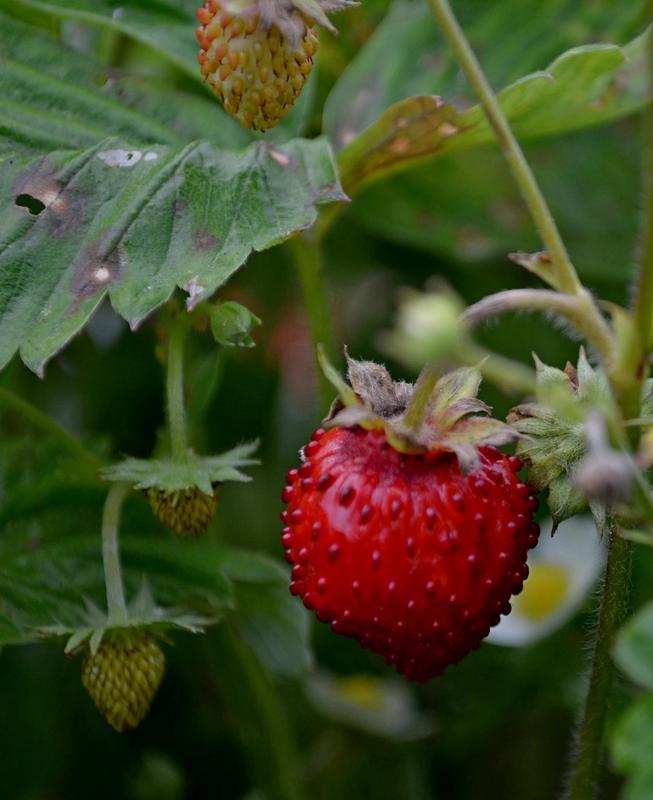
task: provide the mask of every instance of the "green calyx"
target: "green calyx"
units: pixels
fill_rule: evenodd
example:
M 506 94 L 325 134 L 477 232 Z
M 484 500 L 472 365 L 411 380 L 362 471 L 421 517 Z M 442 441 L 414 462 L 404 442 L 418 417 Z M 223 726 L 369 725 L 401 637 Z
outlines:
M 250 457 L 258 447 L 257 441 L 237 446 L 229 451 L 216 456 L 199 456 L 189 449 L 182 460 L 164 459 L 143 459 L 129 458 L 104 469 L 101 474 L 106 480 L 127 483 L 140 490 L 157 489 L 164 492 L 173 492 L 196 488 L 208 496 L 213 496 L 214 485 L 229 481 L 246 482 L 252 479 L 242 471 L 242 467 L 255 466 L 259 461 Z
M 549 488 L 549 505 L 554 521 L 558 523 L 586 509 L 589 505 L 596 518 L 604 520 L 604 510 L 599 503 L 589 501 L 573 480 L 574 473 L 588 453 L 586 422 L 589 413 L 600 414 L 607 422 L 617 420 L 619 416 L 607 377 L 600 368 L 593 369 L 581 347 L 577 367 L 568 364 L 564 371 L 547 365 L 534 356 L 537 376 L 535 401 L 517 406 L 511 410 L 507 420 L 522 437 L 517 444 L 517 453 L 528 466 L 530 484 L 538 491 Z
M 328 361 L 323 351 L 319 351 L 319 358 L 325 375 L 338 391 L 338 395 L 325 422 L 327 426 L 375 428 L 384 430 L 389 443 L 397 450 L 408 453 L 439 452 L 454 452 L 464 470 L 472 469 L 478 462 L 478 447 L 505 444 L 518 438 L 520 434 L 508 425 L 489 416 L 491 409 L 477 397 L 481 381 L 481 373 L 476 367 L 465 367 L 438 375 L 427 366 L 415 384 L 393 380 L 384 366 L 370 361 L 357 361 L 347 356 L 348 384 Z
M 110 620 L 108 615 L 87 598 L 84 608 L 80 608 L 79 625 L 75 627 L 57 624 L 38 628 L 36 632 L 41 638 L 53 638 L 68 637 L 64 650 L 68 654 L 76 653 L 81 647 L 88 647 L 91 654 L 95 654 L 106 636 L 113 637 L 148 632 L 158 636 L 164 636 L 169 629 L 176 629 L 194 633 L 202 633 L 207 626 L 217 623 L 217 619 L 175 609 L 168 609 L 158 606 L 155 602 L 148 585 L 144 580 L 138 593 L 128 607 L 126 618 L 115 624 Z

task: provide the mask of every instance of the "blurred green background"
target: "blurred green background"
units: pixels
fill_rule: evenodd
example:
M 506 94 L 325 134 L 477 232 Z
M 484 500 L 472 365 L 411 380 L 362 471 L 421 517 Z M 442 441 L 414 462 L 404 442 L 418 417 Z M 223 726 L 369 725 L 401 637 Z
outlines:
M 136 732 L 118 736 L 103 722 L 80 685 L 78 661 L 67 661 L 56 642 L 0 649 L 0 797 L 10 800 L 182 800 L 284 797 L 274 778 L 287 746 L 296 750 L 297 796 L 319 800 L 375 797 L 381 800 L 548 800 L 558 795 L 566 767 L 569 739 L 582 691 L 593 600 L 590 596 L 574 620 L 541 642 L 517 649 L 486 645 L 426 687 L 400 684 L 376 658 L 311 620 L 312 667 L 304 674 L 272 674 L 240 640 L 237 619 L 200 636 L 174 635 L 165 681 L 148 718 Z M 396 377 L 414 378 L 380 351 L 378 334 L 392 326 L 400 287 L 422 288 L 436 275 L 469 303 L 500 289 L 538 284 L 505 257 L 509 251 L 538 248 L 537 239 L 497 149 L 489 145 L 424 162 L 366 188 L 336 221 L 325 242 L 325 277 L 337 340 L 355 356 L 385 359 Z M 218 296 L 242 302 L 263 319 L 254 350 L 218 351 L 207 335 L 192 334 L 187 368 L 193 443 L 200 452 L 219 452 L 247 439 L 261 438 L 261 461 L 250 484 L 224 486 L 209 541 L 280 557 L 280 495 L 284 475 L 323 414 L 299 282 L 287 246 L 254 254 Z M 163 421 L 163 369 L 157 357 L 157 318 L 150 318 L 134 333 L 104 304 L 86 329 L 50 362 L 41 381 L 15 358 L 0 376 L 0 384 L 33 403 L 107 458 L 150 455 Z M 611 124 L 526 142 L 526 150 L 584 280 L 602 298 L 624 303 L 629 297 L 639 211 L 641 119 L 631 113 Z M 375 33 L 389 4 L 370 0 L 337 20 L 340 37 L 325 34 L 311 99 L 289 131 L 319 135 L 325 101 L 328 115 L 374 72 L 385 93 L 380 107 L 418 92 L 437 93 L 464 106 L 470 96 L 426 12 L 414 3 L 383 30 L 385 46 L 376 45 Z M 497 88 L 546 65 L 564 50 L 591 42 L 627 43 L 644 29 L 642 3 L 462 0 L 455 4 Z M 14 410 L 1 409 L 0 523 L 0 587 L 5 553 L 14 547 L 37 548 L 43 538 L 99 534 L 102 489 L 76 478 L 58 448 Z M 106 74 L 160 82 L 207 104 L 213 102 L 200 85 L 129 33 L 44 9 L 44 4 L 21 2 L 4 11 L 106 64 Z M 527 364 L 533 352 L 556 366 L 577 358 L 577 344 L 543 318 L 510 316 L 478 330 L 478 342 Z M 123 536 L 167 537 L 136 495 L 127 506 Z M 635 556 L 634 605 L 649 599 L 653 562 L 649 549 Z M 501 416 L 518 400 L 486 383 L 482 394 Z M 58 475 L 41 499 L 15 511 L 16 496 Z M 616 718 L 636 690 L 623 685 L 610 715 Z M 132 3 L 121 4 L 168 15 L 172 3 Z M 244 144 L 250 139 L 223 122 L 229 143 Z M 618 797 L 620 779 L 607 777 L 603 796 Z M 315 670 L 346 680 L 315 683 Z M 114 4 L 103 2 L 92 13 L 112 13 Z

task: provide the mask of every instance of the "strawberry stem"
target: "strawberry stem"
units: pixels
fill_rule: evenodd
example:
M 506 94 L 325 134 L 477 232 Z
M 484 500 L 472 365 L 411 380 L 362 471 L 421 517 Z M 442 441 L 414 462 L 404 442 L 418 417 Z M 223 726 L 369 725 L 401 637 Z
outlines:
M 430 7 L 468 80 L 479 100 L 545 246 L 551 263 L 551 272 L 544 277 L 552 287 L 565 294 L 573 295 L 583 300 L 585 321 L 584 333 L 604 358 L 612 353 L 613 345 L 611 332 L 591 297 L 580 281 L 540 187 L 477 59 L 447 0 L 428 0 Z
M 585 705 L 576 738 L 576 757 L 567 791 L 565 795 L 566 800 L 591 800 L 595 798 L 601 769 L 604 744 L 605 724 L 615 676 L 611 655 L 615 634 L 624 620 L 628 606 L 632 543 L 619 535 L 613 523 L 610 533 L 609 549 L 598 617 L 598 623 L 591 665 L 589 684 Z
M 123 503 L 130 489 L 129 483 L 114 483 L 109 491 L 104 505 L 102 525 L 102 550 L 107 600 L 108 621 L 109 625 L 117 625 L 124 624 L 128 618 L 121 568 L 118 538 L 119 522 Z
M 186 457 L 188 450 L 184 396 L 183 348 L 187 329 L 184 320 L 176 316 L 171 323 L 168 350 L 166 383 L 168 420 L 171 453 L 173 461 L 183 461 Z

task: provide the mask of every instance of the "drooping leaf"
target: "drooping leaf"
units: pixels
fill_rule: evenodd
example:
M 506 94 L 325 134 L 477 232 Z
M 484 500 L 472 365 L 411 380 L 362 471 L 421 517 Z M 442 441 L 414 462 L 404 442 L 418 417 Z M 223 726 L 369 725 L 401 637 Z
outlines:
M 533 73 L 512 84 L 498 94 L 498 99 L 517 136 L 521 138 L 536 138 L 560 134 L 619 118 L 641 108 L 646 101 L 647 93 L 643 79 L 646 37 L 641 36 L 625 48 L 609 45 L 589 45 L 575 48 L 561 55 L 543 72 Z M 376 121 L 358 135 L 354 135 L 337 156 L 343 185 L 350 194 L 366 183 L 413 165 L 418 161 L 446 153 L 463 150 L 493 141 L 493 134 L 482 110 L 477 105 L 465 111 L 438 96 L 416 95 L 393 105 Z
M 463 109 L 477 101 L 426 3 L 397 0 L 369 40 L 350 63 L 329 96 L 325 109 L 324 128 L 338 149 L 345 147 L 366 128 L 374 124 L 393 105 L 417 95 L 437 95 Z M 493 87 L 497 89 L 519 80 L 530 73 L 543 69 L 566 50 L 587 43 L 624 43 L 634 38 L 646 24 L 645 3 L 641 0 L 616 5 L 612 0 L 598 0 L 590 5 L 564 0 L 544 4 L 539 0 L 504 0 L 500 3 L 480 3 L 476 0 L 456 0 L 455 11 Z

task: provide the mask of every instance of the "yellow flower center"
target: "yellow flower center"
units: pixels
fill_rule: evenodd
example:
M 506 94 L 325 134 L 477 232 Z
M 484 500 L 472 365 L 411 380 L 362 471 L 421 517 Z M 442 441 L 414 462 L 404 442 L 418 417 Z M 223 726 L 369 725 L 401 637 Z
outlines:
M 563 603 L 570 587 L 571 579 L 568 569 L 562 564 L 551 562 L 536 562 L 530 565 L 530 575 L 524 586 L 523 593 L 514 599 L 514 604 L 521 614 L 531 620 L 537 622 L 541 621 L 556 611 Z
M 366 707 L 370 709 L 377 710 L 383 706 L 384 694 L 377 681 L 365 676 L 352 676 L 338 679 L 337 684 L 338 693 L 346 699 L 355 704 Z

